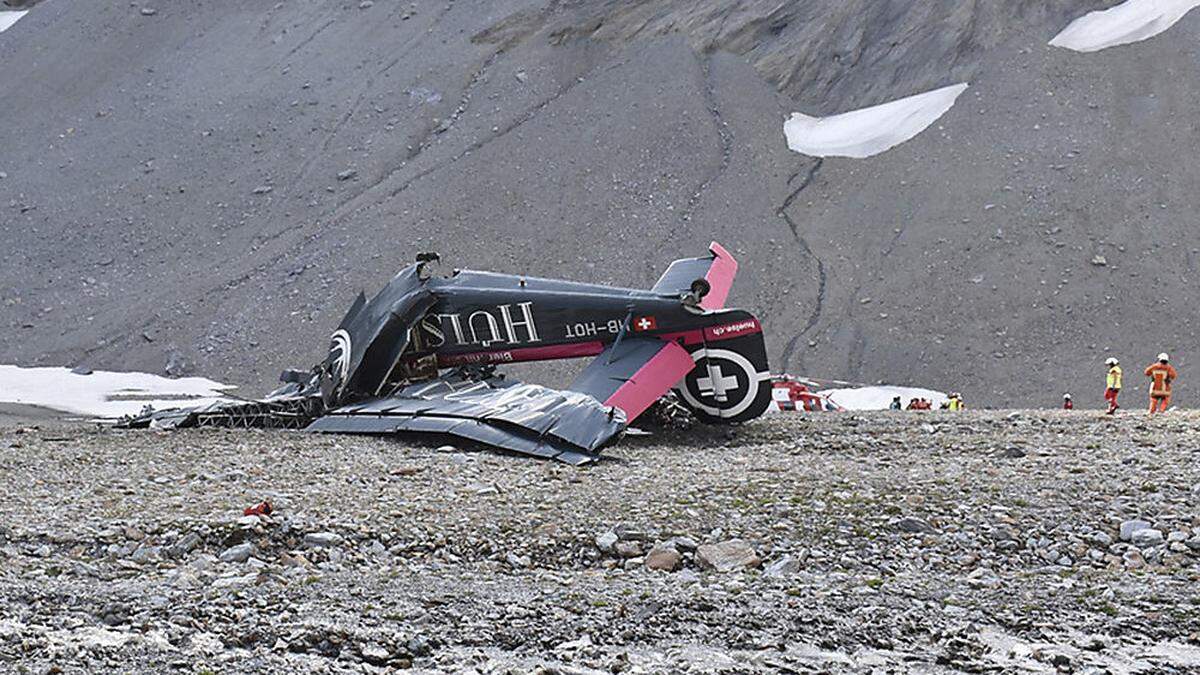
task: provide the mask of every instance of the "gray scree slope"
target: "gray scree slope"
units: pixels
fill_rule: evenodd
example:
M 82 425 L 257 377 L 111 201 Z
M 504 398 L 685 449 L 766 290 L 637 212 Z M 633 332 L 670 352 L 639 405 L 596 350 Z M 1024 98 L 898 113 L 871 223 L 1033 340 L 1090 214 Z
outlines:
M 7 253 L 0 269 L 0 362 L 196 372 L 263 390 L 282 367 L 312 363 L 358 288 L 375 289 L 419 250 L 440 250 L 460 266 L 648 287 L 671 259 L 699 253 L 711 238 L 724 242 L 744 262 L 734 301 L 764 317 L 776 369 L 844 379 L 921 384 L 964 390 L 974 404 L 1052 404 L 1067 390 L 1084 404 L 1100 385 L 1101 361 L 1111 351 L 1135 367 L 1167 348 L 1185 373 L 1197 359 L 1195 181 L 1198 13 L 1152 41 L 1087 55 L 1048 48 L 1045 43 L 1074 17 L 1113 1 L 983 2 L 406 2 L 168 3 L 134 6 L 48 0 L 0 38 L 0 229 Z M 911 142 L 874 159 L 816 161 L 787 151 L 781 128 L 787 113 L 830 114 L 965 80 L 974 86 L 938 124 Z

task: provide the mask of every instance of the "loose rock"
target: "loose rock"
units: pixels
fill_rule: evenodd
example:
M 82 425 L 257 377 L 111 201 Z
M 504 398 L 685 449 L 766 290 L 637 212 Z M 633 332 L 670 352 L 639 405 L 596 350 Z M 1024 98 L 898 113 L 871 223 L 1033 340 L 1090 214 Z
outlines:
M 893 529 L 903 532 L 910 533 L 935 534 L 938 531 L 932 525 L 925 521 L 914 517 L 901 517 L 893 520 L 889 522 L 889 526 Z
M 219 557 L 221 561 L 229 563 L 239 563 L 246 562 L 253 553 L 253 545 L 247 541 L 224 550 Z
M 614 554 L 616 545 L 619 539 L 615 533 L 607 532 L 595 537 L 595 546 L 602 552 L 608 554 Z
M 309 547 L 329 547 L 338 545 L 344 540 L 341 536 L 335 533 L 329 532 L 317 532 L 315 533 L 309 533 L 304 536 L 304 544 Z
M 780 579 L 789 577 L 800 571 L 800 562 L 794 557 L 790 555 L 785 555 L 765 566 L 763 576 L 769 578 Z
M 645 557 L 645 565 L 648 569 L 666 571 L 673 571 L 678 570 L 682 562 L 682 558 L 679 552 L 672 547 L 664 546 L 660 546 L 652 549 Z
M 719 572 L 728 572 L 740 569 L 758 567 L 761 561 L 753 548 L 743 541 L 734 539 L 714 544 L 701 545 L 696 550 L 696 560 L 702 568 Z
M 1149 528 L 1134 530 L 1130 538 L 1131 543 L 1137 546 L 1142 547 L 1156 546 L 1164 542 L 1163 534 L 1160 530 Z
M 642 552 L 642 546 L 636 542 L 618 541 L 613 548 L 616 555 L 623 558 L 632 558 L 641 556 Z
M 1119 537 L 1121 541 L 1132 541 L 1133 534 L 1140 530 L 1148 529 L 1152 526 L 1148 521 L 1134 519 L 1122 522 L 1119 529 Z

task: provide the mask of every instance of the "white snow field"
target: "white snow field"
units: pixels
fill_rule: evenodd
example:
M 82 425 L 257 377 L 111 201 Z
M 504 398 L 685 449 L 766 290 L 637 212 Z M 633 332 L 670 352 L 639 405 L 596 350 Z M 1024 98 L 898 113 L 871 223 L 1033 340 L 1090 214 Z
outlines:
M 883 152 L 914 137 L 936 121 L 952 107 L 957 99 L 968 87 L 968 83 L 960 83 L 883 104 L 822 118 L 795 113 L 783 125 L 790 150 L 816 157 L 837 156 L 855 158 L 867 158 Z
M 172 379 L 146 373 L 96 371 L 88 375 L 75 374 L 70 369 L 59 367 L 24 368 L 11 365 L 0 365 L 0 403 L 28 405 L 91 417 L 112 419 L 140 412 L 146 404 L 158 410 L 174 407 L 203 405 L 228 399 L 221 392 L 236 388 L 200 377 Z
M 1129 0 L 1107 10 L 1091 12 L 1075 20 L 1050 41 L 1048 45 L 1084 52 L 1092 52 L 1119 45 L 1132 43 L 1148 39 L 1166 31 L 1190 11 L 1200 5 L 1200 0 Z
M 906 406 L 911 398 L 923 398 L 930 401 L 935 409 L 949 399 L 944 392 L 920 388 L 893 386 L 869 386 L 871 387 L 849 388 L 824 390 L 819 393 L 843 408 L 852 411 L 887 410 L 895 396 L 901 396 L 902 405 Z
M 24 11 L 0 11 L 0 33 L 2 33 L 12 26 L 20 19 L 28 13 L 28 9 Z

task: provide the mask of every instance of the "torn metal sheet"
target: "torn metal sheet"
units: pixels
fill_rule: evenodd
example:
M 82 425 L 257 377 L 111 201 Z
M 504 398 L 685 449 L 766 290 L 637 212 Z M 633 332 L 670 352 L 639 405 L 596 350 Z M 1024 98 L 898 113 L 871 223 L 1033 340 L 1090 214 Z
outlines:
M 560 391 L 532 384 L 521 383 L 494 376 L 480 378 L 465 370 L 457 370 L 432 382 L 412 384 L 389 396 L 329 411 L 326 416 L 375 414 L 385 416 L 438 417 L 479 420 L 498 425 L 519 427 L 537 436 L 552 436 L 592 452 L 623 428 L 625 417 L 621 410 L 606 406 L 588 395 L 572 391 Z
M 708 256 L 676 261 L 649 291 L 505 274 L 456 270 L 442 274 L 436 255 L 423 254 L 370 299 L 360 294 L 332 336 L 327 357 L 307 373 L 287 371 L 284 385 L 264 400 L 149 413 L 126 422 L 129 426 L 278 426 L 330 433 L 422 433 L 445 434 L 530 455 L 580 464 L 592 460 L 635 419 L 670 391 L 703 422 L 738 423 L 758 417 L 771 403 L 771 386 L 760 322 L 746 311 L 724 308 L 738 265 L 726 250 L 714 242 Z M 493 370 L 504 363 L 596 357 L 569 389 L 563 391 L 503 379 Z
M 499 377 L 477 377 L 467 370 L 457 370 L 434 381 L 409 385 L 385 398 L 378 398 L 332 410 L 312 423 L 306 430 L 319 432 L 372 433 L 408 432 L 442 433 L 527 454 L 580 464 L 596 458 L 601 448 L 625 428 L 626 416 L 620 409 L 605 405 L 589 395 L 571 391 L 560 391 L 536 385 L 509 381 Z

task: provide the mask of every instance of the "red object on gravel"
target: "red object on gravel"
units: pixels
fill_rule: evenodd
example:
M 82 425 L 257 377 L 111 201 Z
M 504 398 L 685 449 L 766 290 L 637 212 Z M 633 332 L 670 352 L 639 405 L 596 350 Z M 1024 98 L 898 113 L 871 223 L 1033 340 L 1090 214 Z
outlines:
M 264 501 L 257 505 L 244 509 L 244 515 L 249 516 L 254 515 L 258 516 L 269 515 L 274 511 L 269 501 Z

